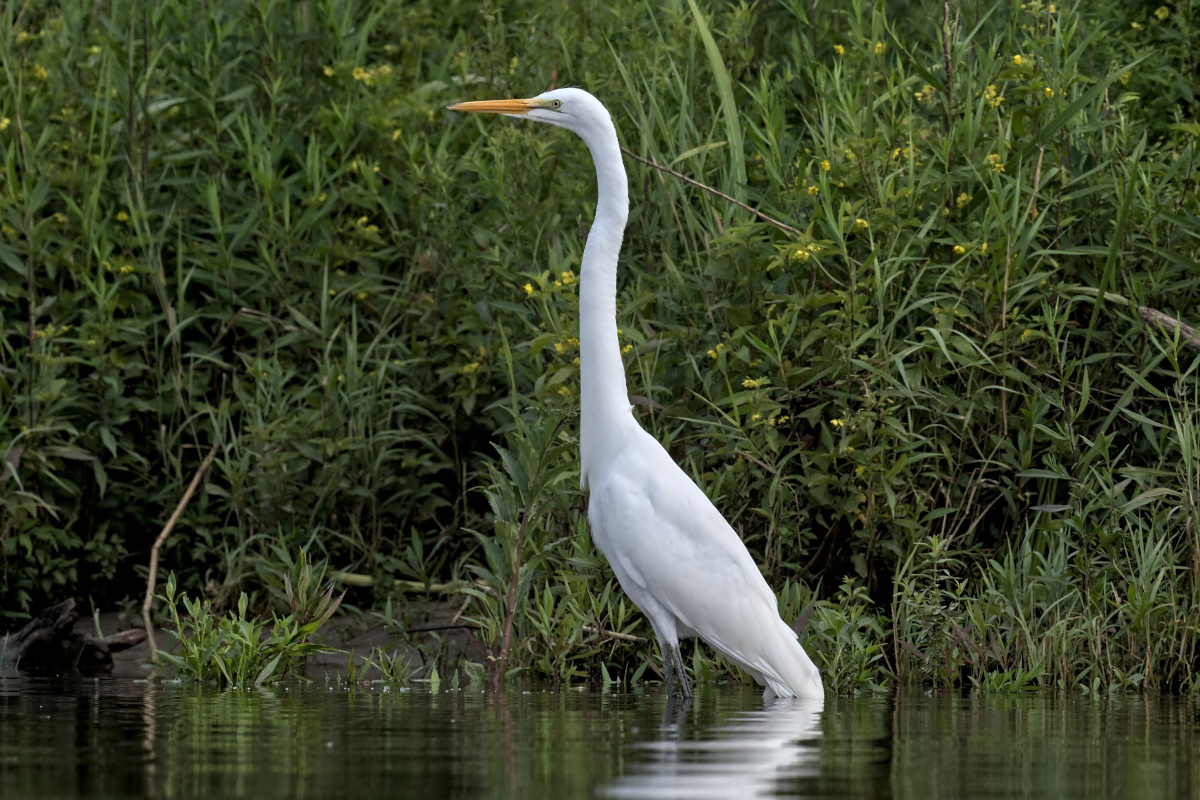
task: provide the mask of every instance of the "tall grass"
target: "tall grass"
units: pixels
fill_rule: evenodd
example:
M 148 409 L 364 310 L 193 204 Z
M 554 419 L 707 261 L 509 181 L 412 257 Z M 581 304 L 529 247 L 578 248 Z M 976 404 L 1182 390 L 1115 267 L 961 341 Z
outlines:
M 484 645 L 507 665 L 568 679 L 633 680 L 653 673 L 644 626 L 587 540 L 575 458 L 577 271 L 593 199 L 587 151 L 565 133 L 443 114 L 452 100 L 529 95 L 552 85 L 583 85 L 608 103 L 628 150 L 633 206 L 622 262 L 619 323 L 636 413 L 732 520 L 836 688 L 852 689 L 893 679 L 983 686 L 1187 687 L 1195 684 L 1200 566 L 1197 351 L 1180 331 L 1149 322 L 1155 311 L 1193 325 L 1200 294 L 1194 8 L 1121 4 L 866 4 L 831 10 L 800 1 L 739 7 L 623 1 L 614 5 L 312 2 L 216 3 L 202 17 L 176 0 L 104 6 L 66 0 L 34 9 L 7 8 L 0 57 L 8 90 L 0 96 L 4 181 L 0 194 L 0 451 L 9 467 L 0 479 L 0 609 L 17 615 L 66 590 L 109 602 L 137 592 L 137 564 L 204 453 L 220 444 L 212 476 L 167 547 L 166 562 L 186 589 L 207 587 L 218 603 L 258 586 L 297 545 L 389 588 L 396 580 L 460 587 Z M 664 165 L 752 206 L 779 225 L 644 163 Z M 727 674 L 698 648 L 693 665 L 703 676 Z M 530 473 L 523 446 L 554 455 Z

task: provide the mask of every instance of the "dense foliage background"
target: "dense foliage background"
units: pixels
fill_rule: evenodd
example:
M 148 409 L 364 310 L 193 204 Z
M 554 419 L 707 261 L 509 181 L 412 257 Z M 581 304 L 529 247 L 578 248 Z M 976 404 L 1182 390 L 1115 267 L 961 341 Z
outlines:
M 620 323 L 637 414 L 706 490 L 746 541 L 834 689 L 898 679 L 985 686 L 1194 687 L 1200 626 L 1200 352 L 1150 311 L 1196 324 L 1200 285 L 1197 179 L 1197 11 L 1188 3 L 863 2 L 839 10 L 799 1 L 699 6 L 690 1 L 592 3 L 316 0 L 104 3 L 68 1 L 3 6 L 0 114 L 0 613 L 12 621 L 67 593 L 107 606 L 140 595 L 148 549 L 211 447 L 216 461 L 163 555 L 183 588 L 207 593 L 219 607 L 246 590 L 257 596 L 301 545 L 349 576 L 358 606 L 380 606 L 399 591 L 461 595 L 480 641 L 497 653 L 511 634 L 511 662 L 559 677 L 635 678 L 651 666 L 645 626 L 589 543 L 577 477 L 576 275 L 595 193 L 587 149 L 562 130 L 445 112 L 451 101 L 533 95 L 552 86 L 583 85 L 606 102 L 630 151 L 758 208 L 768 220 L 631 157 L 632 213 L 621 262 Z M 697 648 L 695 671 L 723 670 Z

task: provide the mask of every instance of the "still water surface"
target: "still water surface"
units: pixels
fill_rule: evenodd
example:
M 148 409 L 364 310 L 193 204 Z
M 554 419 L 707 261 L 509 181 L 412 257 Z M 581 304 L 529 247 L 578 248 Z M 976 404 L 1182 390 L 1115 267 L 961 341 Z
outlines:
M 146 797 L 159 798 L 591 798 L 901 797 L 908 798 L 1023 797 L 1200 798 L 1200 724 L 1196 700 L 1172 697 L 992 696 L 911 691 L 888 696 L 831 697 L 821 704 L 762 701 L 757 691 L 719 687 L 703 690 L 689 708 L 671 707 L 658 689 L 613 694 L 543 690 L 492 695 L 470 690 L 431 692 L 427 685 L 400 691 L 373 687 L 335 688 L 316 683 L 221 694 L 157 681 L 104 678 L 46 679 L 0 676 L 0 798 Z

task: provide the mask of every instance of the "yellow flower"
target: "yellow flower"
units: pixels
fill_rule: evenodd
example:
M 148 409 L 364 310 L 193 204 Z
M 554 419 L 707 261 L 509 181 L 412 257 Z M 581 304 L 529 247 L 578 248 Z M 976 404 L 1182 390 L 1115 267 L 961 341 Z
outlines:
M 980 247 L 981 254 L 986 254 L 988 250 L 988 246 L 989 246 L 987 242 L 983 242 Z
M 396 142 L 400 138 L 401 134 L 401 129 L 395 129 L 392 134 L 391 139 L 392 142 Z
M 858 465 L 855 469 L 855 475 L 861 477 L 865 472 L 865 467 L 862 465 Z
M 963 208 L 970 202 L 970 198 L 967 193 L 963 192 L 958 197 L 956 200 L 956 204 L 959 208 Z
M 8 128 L 11 122 L 11 120 L 7 117 L 3 117 L 5 118 L 0 119 L 0 132 L 2 132 Z
M 1120 77 L 1120 82 L 1124 85 L 1128 85 L 1131 75 L 1130 71 L 1125 71 Z M 7 118 L 3 121 L 7 124 Z M 4 128 L 0 127 L 0 131 Z
M 768 384 L 770 380 L 766 378 L 752 379 L 748 378 L 743 380 L 742 384 L 743 388 L 750 389 L 755 389 Z
M 1051 15 L 1052 14 L 1056 13 L 1056 6 L 1054 3 L 1050 3 L 1048 7 L 1048 11 Z
M 831 166 L 830 162 L 826 159 L 821 162 L 820 166 L 823 171 L 828 172 L 831 170 Z
M 328 77 L 333 77 L 335 73 L 331 66 L 326 65 L 323 68 L 324 75 Z
M 995 85 L 988 85 L 985 89 L 983 95 L 985 99 L 991 99 L 997 96 L 996 89 Z
M 987 163 L 992 170 L 996 173 L 1004 173 L 1004 166 L 1002 157 L 997 154 L 991 154 L 987 156 Z
M 1144 27 L 1141 24 L 1135 21 L 1136 22 L 1131 22 L 1131 27 L 1135 30 L 1140 30 Z
M 795 262 L 804 263 L 811 259 L 810 252 L 806 249 L 798 249 L 790 255 L 790 260 Z
M 1047 99 L 1054 97 L 1054 90 L 1050 87 L 1045 87 L 1044 94 Z
M 807 190 L 808 194 L 812 196 L 815 196 L 819 194 L 819 187 L 815 185 L 810 185 Z
M 338 290 L 334 289 L 330 289 L 328 293 L 332 297 L 337 295 L 338 294 Z
M 762 415 L 758 413 L 756 413 L 752 415 L 751 420 L 752 422 L 756 422 L 761 421 L 762 417 Z
M 134 267 L 130 264 L 126 264 L 120 267 L 120 274 L 125 275 L 131 274 L 135 271 Z
M 356 300 L 361 301 L 366 300 L 368 296 L 367 292 L 363 291 L 356 294 Z
M 707 352 L 707 354 L 711 357 L 709 358 L 715 359 L 718 357 L 718 353 L 714 350 L 710 348 Z
M 555 342 L 554 346 L 557 354 L 561 354 L 565 353 L 566 345 L 562 342 Z
M 124 222 L 129 220 L 129 215 L 125 211 L 121 211 L 116 214 L 116 220 L 119 222 Z
M 1155 17 L 1156 17 L 1161 21 L 1165 21 L 1168 17 L 1170 13 L 1169 9 L 1165 6 L 1160 6 L 1154 13 Z
M 955 245 L 953 248 L 953 252 L 957 255 L 962 255 L 966 252 L 965 248 L 961 245 Z
M 352 72 L 352 76 L 354 80 L 361 81 L 367 86 L 371 86 L 373 83 L 372 77 L 368 71 L 361 67 L 355 67 Z
M 885 50 L 885 46 L 883 42 L 877 41 L 874 46 L 874 52 L 877 56 L 883 54 Z
M 630 352 L 633 348 L 633 344 L 627 344 L 622 347 L 621 354 L 626 354 Z
M 561 281 L 562 285 L 569 285 L 575 281 L 575 274 L 571 270 L 561 272 Z
M 855 224 L 855 229 L 860 229 L 865 230 L 869 228 L 869 223 L 865 220 L 861 218 L 857 218 Z
M 843 56 L 845 52 L 845 48 L 839 44 L 833 47 L 835 54 L 839 56 Z
M 369 235 L 377 234 L 380 230 L 378 226 L 374 225 L 368 225 L 364 230 L 365 233 Z
M 848 160 L 852 161 L 856 160 L 856 155 L 854 151 L 848 148 L 844 149 L 844 154 L 847 159 Z
M 46 68 L 39 64 L 34 66 L 34 77 L 39 80 L 45 80 L 49 77 Z
M 841 427 L 844 425 L 844 421 L 841 419 L 830 419 L 830 424 L 835 427 Z
M 1024 61 L 1023 57 L 1019 54 L 1012 56 L 1012 64 L 1019 67 L 1023 65 Z
M 57 212 L 52 215 L 54 219 L 61 224 L 66 223 L 68 218 L 67 219 L 66 215 L 60 212 Z
M 480 368 L 480 363 L 472 361 L 464 365 L 461 369 L 462 373 L 469 375 L 474 373 Z
M 522 286 L 527 296 L 532 296 L 534 290 L 532 285 L 529 281 Z

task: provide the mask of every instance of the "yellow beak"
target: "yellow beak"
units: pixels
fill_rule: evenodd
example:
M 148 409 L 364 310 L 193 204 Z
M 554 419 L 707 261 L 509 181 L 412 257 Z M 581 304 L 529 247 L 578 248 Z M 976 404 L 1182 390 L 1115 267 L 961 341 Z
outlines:
M 528 112 L 535 107 L 529 99 L 508 99 L 506 100 L 495 100 L 464 102 L 448 106 L 449 110 L 464 112 L 510 114 L 520 114 Z

